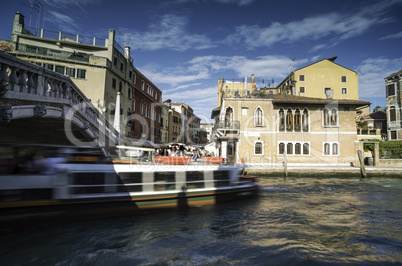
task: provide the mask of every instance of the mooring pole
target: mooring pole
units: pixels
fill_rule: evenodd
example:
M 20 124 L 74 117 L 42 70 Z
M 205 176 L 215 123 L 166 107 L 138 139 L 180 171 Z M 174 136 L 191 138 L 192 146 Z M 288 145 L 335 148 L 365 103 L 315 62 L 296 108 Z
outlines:
M 365 169 L 363 154 L 361 150 L 358 150 L 358 155 L 360 164 L 361 176 L 362 178 L 366 178 L 367 176 Z
M 284 172 L 286 178 L 288 176 L 287 165 L 287 152 L 285 148 L 284 157 Z

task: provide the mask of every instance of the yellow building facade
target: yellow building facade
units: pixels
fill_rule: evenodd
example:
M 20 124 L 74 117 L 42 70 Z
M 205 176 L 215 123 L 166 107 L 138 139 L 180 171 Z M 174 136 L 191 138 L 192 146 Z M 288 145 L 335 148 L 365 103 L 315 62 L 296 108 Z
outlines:
M 336 56 L 333 58 L 325 59 L 293 71 L 277 86 L 278 92 L 282 94 L 288 94 L 308 97 L 323 98 L 344 99 L 359 100 L 358 81 L 358 73 L 335 63 Z
M 285 95 L 273 95 L 263 99 L 255 98 L 224 99 L 220 110 L 219 119 L 220 123 L 216 124 L 216 133 L 219 137 L 218 144 L 221 156 L 234 163 L 244 163 L 253 165 L 269 167 L 282 165 L 286 158 L 287 163 L 292 164 L 337 165 L 348 165 L 357 163 L 357 153 L 358 145 L 355 118 L 356 108 L 370 103 L 356 100 L 334 100 Z

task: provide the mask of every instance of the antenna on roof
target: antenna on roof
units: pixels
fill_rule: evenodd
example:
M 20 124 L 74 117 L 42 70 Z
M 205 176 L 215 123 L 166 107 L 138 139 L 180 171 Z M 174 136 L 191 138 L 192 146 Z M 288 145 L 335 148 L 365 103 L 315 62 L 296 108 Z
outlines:
M 294 70 L 296 57 L 295 56 L 292 60 L 292 61 L 289 65 L 291 68 L 293 72 Z
M 31 24 L 33 16 L 33 12 L 36 11 L 37 15 L 36 19 L 36 23 L 35 28 L 37 32 L 40 28 L 41 20 L 42 8 L 44 8 L 43 15 L 43 28 L 44 28 L 46 9 L 46 3 L 42 0 L 30 0 L 30 6 L 23 4 L 30 8 L 30 14 L 29 27 L 31 27 Z

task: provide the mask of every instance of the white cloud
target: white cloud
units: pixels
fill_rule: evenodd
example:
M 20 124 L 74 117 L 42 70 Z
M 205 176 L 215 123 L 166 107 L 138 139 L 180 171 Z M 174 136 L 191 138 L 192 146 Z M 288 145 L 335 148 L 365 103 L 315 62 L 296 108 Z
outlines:
M 100 0 L 46 0 L 46 4 L 54 8 L 61 8 L 63 9 L 67 7 L 75 6 L 81 8 L 86 5 L 93 4 L 97 4 L 101 2 Z
M 154 51 L 152 50 L 167 49 L 177 51 L 185 51 L 191 49 L 200 50 L 215 47 L 211 40 L 205 36 L 200 34 L 191 34 L 185 31 L 188 23 L 188 18 L 171 14 L 165 14 L 157 23 L 149 25 L 149 30 L 146 32 L 128 32 L 126 36 L 128 41 L 134 49 Z
M 156 84 L 168 84 L 172 86 L 182 86 L 189 82 L 194 83 L 197 81 L 209 79 L 213 73 L 216 74 L 231 71 L 235 73 L 232 77 L 221 77 L 224 78 L 237 78 L 250 77 L 252 73 L 257 77 L 280 80 L 287 76 L 291 71 L 308 63 L 310 59 L 297 59 L 294 61 L 286 56 L 270 56 L 272 55 L 261 56 L 254 59 L 250 59 L 244 56 L 234 56 L 230 57 L 210 55 L 211 56 L 204 56 L 196 57 L 189 61 L 184 63 L 181 67 L 171 68 L 163 68 L 153 64 L 146 65 L 141 68 L 141 72 L 151 79 Z
M 175 88 L 164 90 L 164 93 L 170 93 L 174 91 L 182 90 L 190 87 L 193 87 L 201 85 L 201 83 L 190 83 L 192 84 L 187 84 L 175 87 Z
M 302 67 L 311 62 L 311 59 L 296 59 L 294 60 L 284 56 L 276 56 L 270 55 L 262 56 L 252 59 L 242 56 L 236 56 L 230 57 L 210 55 L 211 56 L 204 56 L 196 57 L 189 61 L 184 63 L 181 67 L 171 68 L 161 67 L 154 64 L 149 64 L 141 67 L 141 72 L 151 79 L 156 84 L 168 84 L 175 87 L 169 91 L 179 91 L 183 88 L 194 86 L 197 81 L 210 79 L 213 74 L 221 75 L 221 77 L 229 79 L 234 78 L 240 78 L 249 77 L 253 74 L 258 77 L 270 80 L 273 79 L 280 81 L 295 69 Z M 235 73 L 229 77 L 223 75 L 231 72 Z M 186 84 L 190 82 L 192 84 Z M 319 57 L 314 57 L 314 59 Z
M 256 0 L 213 0 L 219 3 L 228 4 L 236 4 L 240 6 L 245 6 L 250 4 Z
M 227 41 L 233 44 L 245 43 L 248 49 L 253 49 L 259 47 L 265 46 L 269 47 L 277 43 L 294 43 L 305 39 L 312 40 L 318 40 L 326 37 L 330 38 L 329 44 L 320 44 L 313 47 L 311 51 L 316 51 L 324 48 L 329 45 L 333 46 L 344 40 L 360 35 L 367 31 L 372 27 L 392 21 L 384 15 L 384 10 L 398 2 L 391 1 L 387 1 L 380 4 L 364 7 L 361 11 L 348 14 L 334 12 L 315 16 L 307 17 L 299 21 L 294 21 L 287 23 L 274 22 L 268 27 L 261 27 L 257 25 L 242 25 L 237 27 L 234 34 L 228 36 Z
M 48 16 L 46 20 L 49 21 L 50 21 L 58 26 L 61 31 L 71 32 L 75 32 L 79 27 L 75 19 L 71 17 L 55 11 L 50 11 L 47 13 L 51 16 Z
M 163 100 L 170 99 L 174 102 L 183 102 L 190 105 L 194 112 L 198 117 L 202 119 L 202 122 L 210 122 L 211 110 L 217 106 L 217 87 L 208 87 L 206 88 L 189 89 L 180 92 L 170 93 L 163 94 Z
M 388 35 L 381 38 L 380 39 L 380 40 L 395 39 L 402 38 L 402 32 L 399 32 L 399 33 Z
M 234 4 L 240 6 L 245 6 L 250 4 L 254 2 L 256 0 L 210 0 L 210 2 L 215 2 L 225 4 Z M 200 2 L 200 0 L 176 0 L 172 3 L 180 4 L 189 3 L 193 3 Z M 205 2 L 207 0 L 201 0 Z
M 402 62 L 402 57 L 398 58 L 391 59 L 385 58 L 369 58 L 365 60 L 356 68 L 359 73 L 359 96 L 368 98 L 381 97 L 385 97 L 385 83 L 384 79 L 393 73 L 401 70 Z

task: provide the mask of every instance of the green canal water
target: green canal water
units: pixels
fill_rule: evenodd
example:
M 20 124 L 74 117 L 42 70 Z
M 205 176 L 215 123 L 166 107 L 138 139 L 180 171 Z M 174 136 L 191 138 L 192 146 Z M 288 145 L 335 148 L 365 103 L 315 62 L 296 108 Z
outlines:
M 0 240 L 0 265 L 402 265 L 402 179 L 376 178 L 362 180 L 357 178 L 261 178 L 261 191 L 258 197 L 188 210 L 175 210 L 143 214 L 134 216 L 68 223 L 1 231 Z

